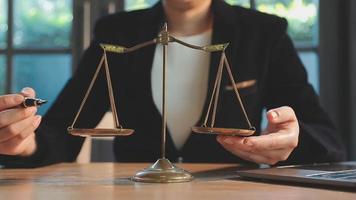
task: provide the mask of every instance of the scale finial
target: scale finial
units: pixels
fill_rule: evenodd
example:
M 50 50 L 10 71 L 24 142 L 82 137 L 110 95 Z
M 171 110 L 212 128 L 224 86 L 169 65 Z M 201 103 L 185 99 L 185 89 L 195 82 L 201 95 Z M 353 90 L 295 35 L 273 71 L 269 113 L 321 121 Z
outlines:
M 168 25 L 166 21 L 163 26 L 162 30 L 167 31 L 168 31 Z
M 168 32 L 168 27 L 167 22 L 165 22 L 159 34 L 158 35 L 157 42 L 161 44 L 166 46 L 171 41 L 171 37 Z

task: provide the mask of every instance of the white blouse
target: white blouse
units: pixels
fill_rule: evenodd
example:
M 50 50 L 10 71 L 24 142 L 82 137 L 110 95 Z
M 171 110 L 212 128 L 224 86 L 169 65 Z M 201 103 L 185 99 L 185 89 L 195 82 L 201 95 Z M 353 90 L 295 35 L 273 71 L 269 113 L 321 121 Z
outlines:
M 207 94 L 208 86 L 209 69 L 210 59 L 210 54 L 202 51 L 191 49 L 176 43 L 169 43 L 168 50 L 166 76 L 166 102 L 167 126 L 172 139 L 177 149 L 181 149 L 191 133 L 191 127 L 196 125 L 201 117 Z M 151 81 L 153 98 L 155 105 L 162 115 L 162 60 L 163 54 L 161 45 L 157 45 L 155 51 L 152 70 L 151 73 Z M 177 37 L 176 38 L 188 43 L 202 46 L 211 44 L 212 31 L 210 30 L 200 34 L 191 36 Z

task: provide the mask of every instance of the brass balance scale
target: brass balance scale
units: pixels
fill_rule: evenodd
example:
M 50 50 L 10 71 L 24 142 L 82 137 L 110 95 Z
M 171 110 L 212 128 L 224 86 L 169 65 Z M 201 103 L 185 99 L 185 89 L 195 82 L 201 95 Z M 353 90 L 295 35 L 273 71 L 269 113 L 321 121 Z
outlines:
M 78 136 L 104 137 L 113 136 L 130 136 L 135 130 L 123 128 L 119 121 L 118 114 L 116 109 L 107 57 L 107 52 L 120 54 L 132 52 L 153 44 L 159 44 L 163 46 L 163 60 L 162 89 L 162 118 L 161 153 L 161 158 L 156 161 L 153 165 L 136 173 L 132 178 L 133 181 L 142 182 L 170 183 L 175 182 L 184 182 L 193 180 L 193 176 L 188 172 L 172 164 L 169 160 L 165 158 L 166 132 L 167 128 L 166 109 L 166 78 L 167 56 L 167 48 L 169 43 L 175 42 L 192 49 L 204 51 L 208 53 L 215 52 L 221 52 L 221 56 L 208 108 L 206 113 L 204 123 L 200 126 L 192 127 L 192 132 L 200 134 L 209 134 L 235 136 L 249 136 L 255 133 L 255 127 L 252 126 L 246 112 L 235 83 L 231 69 L 225 54 L 228 43 L 222 44 L 202 46 L 198 46 L 186 43 L 170 35 L 167 28 L 166 23 L 156 38 L 129 48 L 121 46 L 108 44 L 99 44 L 103 50 L 103 54 L 88 88 L 73 122 L 68 128 L 68 132 L 73 135 Z M 110 102 L 115 128 L 111 129 L 92 129 L 74 128 L 76 122 L 83 108 L 100 71 L 103 66 L 104 66 L 107 83 Z M 214 127 L 222 76 L 224 65 L 227 71 L 235 93 L 249 128 L 243 129 L 218 127 Z M 207 123 L 210 118 L 210 124 Z

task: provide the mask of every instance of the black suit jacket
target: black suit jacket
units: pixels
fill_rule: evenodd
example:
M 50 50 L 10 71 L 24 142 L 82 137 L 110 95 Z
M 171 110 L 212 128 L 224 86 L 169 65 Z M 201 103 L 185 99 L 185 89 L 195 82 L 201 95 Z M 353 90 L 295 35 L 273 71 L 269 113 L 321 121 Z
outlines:
M 253 124 L 260 131 L 261 114 L 263 107 L 268 109 L 287 105 L 294 109 L 299 120 L 300 130 L 299 144 L 287 161 L 280 163 L 305 163 L 344 160 L 345 151 L 330 120 L 320 106 L 316 95 L 312 87 L 307 81 L 306 72 L 289 37 L 286 33 L 287 23 L 285 19 L 236 6 L 230 6 L 222 1 L 214 0 L 212 6 L 214 18 L 212 44 L 230 42 L 226 52 L 236 80 L 241 81 L 256 79 L 258 84 L 240 91 L 248 114 Z M 26 166 L 33 165 L 43 165 L 58 162 L 74 161 L 83 144 L 83 138 L 71 136 L 65 130 L 71 123 L 92 77 L 103 52 L 98 43 L 107 43 L 131 46 L 155 38 L 164 21 L 164 13 L 160 2 L 151 9 L 114 14 L 104 17 L 97 22 L 92 43 L 82 57 L 78 70 L 65 87 L 52 107 L 46 115 L 37 132 L 38 151 L 25 161 L 11 157 L 1 156 L 4 164 Z M 108 59 L 111 72 L 116 102 L 122 124 L 126 127 L 135 129 L 134 135 L 127 137 L 117 137 L 113 143 L 117 161 L 139 162 L 146 161 L 151 162 L 160 157 L 161 117 L 153 102 L 151 90 L 151 70 L 155 46 L 151 46 L 136 52 L 122 55 L 108 53 Z M 242 162 L 239 158 L 226 151 L 216 141 L 215 136 L 192 134 L 180 152 L 175 148 L 169 134 L 167 144 L 167 156 L 173 162 L 180 156 L 187 162 Z M 109 102 L 105 78 L 102 70 L 76 126 L 84 128 L 95 127 L 109 107 Z M 231 84 L 225 74 L 222 81 L 222 92 L 217 115 L 216 127 L 247 127 L 240 108 L 232 91 L 223 89 Z M 210 95 L 219 59 L 219 53 L 212 53 L 211 59 L 208 95 Z

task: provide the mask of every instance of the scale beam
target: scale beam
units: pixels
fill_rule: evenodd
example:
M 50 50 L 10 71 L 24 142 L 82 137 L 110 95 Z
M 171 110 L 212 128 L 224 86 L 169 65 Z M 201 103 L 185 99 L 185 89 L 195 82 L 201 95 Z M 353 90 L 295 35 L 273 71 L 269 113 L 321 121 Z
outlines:
M 73 135 L 88 136 L 99 136 L 103 137 L 110 136 L 129 136 L 135 131 L 131 129 L 124 129 L 119 121 L 118 114 L 115 104 L 114 94 L 111 81 L 110 71 L 108 65 L 107 53 L 123 54 L 133 52 L 151 45 L 162 45 L 163 49 L 162 98 L 162 122 L 161 145 L 161 158 L 154 164 L 148 168 L 139 171 L 131 180 L 142 182 L 158 182 L 162 183 L 191 181 L 193 177 L 190 173 L 173 165 L 169 160 L 165 158 L 166 148 L 167 123 L 166 112 L 166 75 L 168 47 L 169 43 L 175 42 L 188 48 L 199 50 L 209 53 L 214 52 L 221 52 L 220 64 L 219 64 L 213 90 L 208 108 L 203 125 L 199 127 L 192 127 L 192 131 L 196 133 L 225 135 L 236 136 L 249 136 L 255 133 L 255 129 L 251 124 L 235 83 L 231 69 L 225 54 L 225 51 L 230 43 L 217 44 L 202 46 L 193 45 L 180 40 L 172 36 L 168 31 L 166 22 L 156 38 L 136 45 L 131 47 L 126 47 L 121 45 L 109 44 L 99 44 L 103 50 L 103 54 L 99 64 L 87 90 L 77 113 L 72 124 L 68 128 L 68 132 Z M 103 65 L 107 82 L 109 98 L 115 124 L 115 129 L 82 129 L 74 128 L 76 122 L 91 91 L 92 87 Z M 224 65 L 227 70 L 234 91 L 248 126 L 248 129 L 231 128 L 215 127 L 215 121 L 218 102 Z M 211 120 L 209 126 L 207 125 L 209 119 Z

